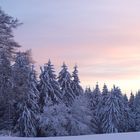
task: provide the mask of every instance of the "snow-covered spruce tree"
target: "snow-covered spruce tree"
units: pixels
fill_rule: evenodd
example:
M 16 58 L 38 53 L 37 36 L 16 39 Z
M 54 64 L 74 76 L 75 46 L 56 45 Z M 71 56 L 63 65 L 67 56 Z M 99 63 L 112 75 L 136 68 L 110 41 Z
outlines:
M 136 114 L 135 101 L 135 97 L 133 93 L 131 92 L 130 98 L 128 103 L 130 110 L 131 115 L 133 120 L 134 120 L 134 125 L 131 126 L 130 131 L 132 132 L 136 131 L 135 121 L 136 119 Z
M 27 52 L 19 52 L 17 55 L 15 63 L 12 68 L 13 68 L 13 72 L 14 88 L 15 102 L 14 106 L 16 111 L 15 116 L 15 131 L 21 136 L 32 137 L 37 135 L 37 131 L 39 118 L 39 107 L 38 105 L 39 93 L 36 87 L 36 79 L 34 79 L 35 77 L 35 71 L 34 71 L 32 66 L 31 65 L 31 60 L 30 51 L 25 51 Z
M 90 88 L 91 87 L 86 87 L 84 94 L 86 99 L 86 101 L 87 99 L 89 103 L 88 104 L 88 108 L 92 107 L 91 106 L 90 104 L 92 96 L 92 92 Z
M 107 85 L 105 83 L 102 90 L 102 92 L 99 104 L 100 104 L 100 112 L 102 112 L 102 110 L 105 110 L 103 109 L 107 100 L 109 95 L 109 91 Z
M 92 92 L 90 88 L 91 87 L 86 87 L 85 92 L 84 92 L 87 97 L 89 96 L 90 98 L 89 94 L 90 96 Z
M 107 101 L 109 94 L 109 92 L 106 84 L 104 84 L 102 92 L 101 97 L 102 106 L 104 106 L 106 101 Z
M 101 125 L 101 129 L 100 132 L 102 133 L 103 132 L 102 127 L 104 112 L 104 111 L 106 107 L 106 103 L 109 97 L 109 92 L 106 84 L 104 84 L 102 92 L 101 97 L 99 104 L 99 110 L 98 115 L 100 120 L 99 120 Z
M 124 113 L 123 118 L 124 116 L 123 121 L 124 121 L 124 125 L 122 129 L 123 129 L 123 132 L 130 132 L 135 131 L 133 129 L 135 126 L 135 122 L 134 117 L 129 107 L 127 95 L 125 93 L 124 98 Z
M 109 133 L 122 132 L 124 131 L 124 127 L 126 124 L 125 120 L 124 122 L 125 116 L 125 112 L 124 99 L 121 92 L 119 88 L 114 86 L 105 104 L 105 106 L 103 114 L 104 114 L 103 117 L 102 127 L 103 133 Z
M 93 110 L 93 118 L 92 123 L 94 128 L 94 123 L 97 127 L 97 129 L 96 133 L 102 133 L 101 126 L 101 117 L 100 110 L 101 106 L 100 108 L 101 96 L 101 91 L 100 91 L 98 83 L 97 83 L 92 95 L 93 97 L 93 101 L 94 99 L 92 106 L 93 108 L 92 112 Z M 94 108 L 93 106 L 94 104 L 95 106 Z
M 81 86 L 80 87 L 80 82 L 78 74 L 77 65 L 75 65 L 74 70 L 72 74 L 72 79 L 73 77 L 72 84 L 72 90 L 73 90 L 75 95 L 78 96 L 82 94 L 83 94 L 83 90 Z
M 41 70 L 40 79 L 39 86 L 38 86 L 40 93 L 40 108 L 42 113 L 43 111 L 43 109 L 45 105 L 49 106 L 52 105 L 57 104 L 62 101 L 61 97 L 62 98 L 60 87 L 58 81 L 57 83 L 56 75 L 53 73 L 55 72 L 52 64 L 51 63 L 50 59 L 46 65 L 44 65 L 43 69 L 41 66 Z
M 102 126 L 103 133 L 114 133 L 119 132 L 119 128 L 118 126 L 120 122 L 120 119 L 119 119 L 121 116 L 119 107 L 118 100 L 117 101 L 116 96 L 113 90 L 112 90 L 105 104 L 103 119 Z
M 128 127 L 129 126 L 125 127 L 127 126 L 125 125 L 129 125 L 129 122 L 123 120 L 127 118 L 128 118 L 129 121 L 130 118 L 129 113 L 129 109 L 127 105 L 125 105 L 125 101 L 121 91 L 119 88 L 114 86 L 113 91 L 116 96 L 116 99 L 119 105 L 119 111 L 121 115 L 119 119 L 120 119 L 120 122 L 118 128 L 119 132 L 126 132 Z
M 133 93 L 131 91 L 129 102 L 129 106 L 132 112 L 136 111 L 135 110 L 135 97 Z
M 99 105 L 101 98 L 101 93 L 97 82 L 96 86 L 91 95 L 92 95 L 90 99 L 89 100 L 89 105 L 92 115 L 91 125 L 94 131 L 94 133 L 100 133 L 101 131 L 101 130 L 100 126 L 101 128 L 100 124 L 101 126 L 100 122 L 99 109 Z
M 19 46 L 14 40 L 13 29 L 14 29 L 19 25 L 18 20 L 17 20 L 10 16 L 0 9 L 0 129 L 2 129 L 11 130 L 13 117 L 13 108 L 12 103 L 13 105 L 12 98 L 12 85 L 11 72 L 11 68 L 10 66 L 15 54 L 16 48 L 20 47 Z
M 6 58 L 5 53 L 4 55 L 2 51 L 0 53 L 0 130 L 4 129 L 5 130 L 9 130 L 9 131 L 11 130 L 13 125 L 12 126 L 13 122 L 13 110 L 12 106 L 13 100 L 12 102 L 13 98 L 12 87 L 11 72 L 10 61 Z
M 58 81 L 60 85 L 62 93 L 63 99 L 62 98 L 63 102 L 67 105 L 65 106 L 71 106 L 75 98 L 74 91 L 72 89 L 72 82 L 70 72 L 69 74 L 68 69 L 66 65 L 65 66 L 65 62 L 64 64 L 63 62 L 62 69 L 59 74 L 58 79 Z
M 92 104 L 92 108 L 94 111 L 97 107 L 101 99 L 101 94 L 98 83 L 97 82 L 95 89 L 93 90 L 92 97 L 93 97 Z
M 135 96 L 134 104 L 135 106 L 135 111 L 134 116 L 135 114 L 135 125 L 136 131 L 140 131 L 140 92 L 139 90 Z

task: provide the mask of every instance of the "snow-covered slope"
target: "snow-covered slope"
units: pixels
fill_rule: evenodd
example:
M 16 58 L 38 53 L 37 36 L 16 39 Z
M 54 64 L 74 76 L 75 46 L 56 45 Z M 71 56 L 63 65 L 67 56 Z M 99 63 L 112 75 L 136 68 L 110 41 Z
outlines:
M 55 137 L 39 138 L 24 138 L 8 137 L 0 137 L 0 140 L 20 140 L 18 139 L 23 140 L 140 140 L 140 132 L 136 132 L 134 133 L 127 133 L 111 134 L 95 135 L 78 136 L 62 137 Z

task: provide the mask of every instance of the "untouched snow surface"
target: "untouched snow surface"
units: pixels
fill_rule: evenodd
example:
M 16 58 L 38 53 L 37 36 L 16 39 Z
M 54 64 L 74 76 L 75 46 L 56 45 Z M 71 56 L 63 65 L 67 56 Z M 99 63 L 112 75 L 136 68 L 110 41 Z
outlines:
M 62 137 L 54 137 L 38 138 L 27 138 L 11 137 L 0 137 L 0 140 L 20 140 L 18 139 L 23 140 L 140 140 L 140 132 L 136 132 L 132 133 L 127 133 L 111 134 L 96 135 L 92 135 L 78 136 Z

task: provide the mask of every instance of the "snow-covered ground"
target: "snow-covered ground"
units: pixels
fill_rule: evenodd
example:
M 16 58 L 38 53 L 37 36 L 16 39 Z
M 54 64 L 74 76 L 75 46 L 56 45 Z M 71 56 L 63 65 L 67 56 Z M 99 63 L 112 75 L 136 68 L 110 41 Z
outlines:
M 26 138 L 10 137 L 0 137 L 0 140 L 20 140 L 18 139 L 23 140 L 140 140 L 140 132 L 135 132 L 133 133 L 127 133 L 111 134 L 95 135 L 78 136 L 62 137 L 54 137 L 38 138 Z

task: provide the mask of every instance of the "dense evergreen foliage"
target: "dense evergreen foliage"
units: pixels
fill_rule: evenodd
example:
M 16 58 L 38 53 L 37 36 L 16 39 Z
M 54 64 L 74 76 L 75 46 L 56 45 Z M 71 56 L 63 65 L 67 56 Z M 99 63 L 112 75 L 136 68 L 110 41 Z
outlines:
M 74 91 L 72 89 L 72 81 L 71 77 L 72 79 L 70 72 L 69 74 L 68 69 L 65 63 L 63 63 L 62 68 L 62 69 L 59 74 L 58 79 L 59 85 L 60 83 L 60 88 L 62 92 L 63 100 L 62 98 L 63 102 L 67 105 L 65 106 L 71 106 L 74 100 L 76 95 L 74 95 Z
M 68 68 L 64 62 L 57 78 L 54 68 L 50 60 L 44 66 L 40 68 L 40 74 L 37 76 L 32 59 L 30 51 L 22 52 L 17 52 L 19 45 L 14 41 L 13 30 L 15 28 L 19 25 L 18 21 L 9 16 L 0 9 L 0 131 L 16 136 L 30 137 L 43 136 L 45 137 L 50 136 L 79 135 L 103 133 L 129 132 L 136 131 L 140 131 L 140 90 L 135 96 L 132 92 L 129 100 L 126 95 L 123 95 L 119 87 L 114 86 L 111 90 L 108 90 L 106 83 L 101 91 L 97 82 L 95 89 L 86 88 L 85 90 L 81 87 L 78 72 L 78 68 L 79 67 L 75 66 L 72 74 L 68 71 Z
M 43 107 L 46 105 L 50 106 L 56 104 L 58 104 L 61 100 L 62 97 L 60 87 L 55 74 L 53 73 L 55 72 L 52 64 L 51 63 L 50 59 L 47 64 L 44 65 L 44 67 L 41 67 L 40 82 L 39 80 L 38 88 L 40 92 L 40 100 L 39 105 L 40 103 L 41 112 L 43 112 Z

